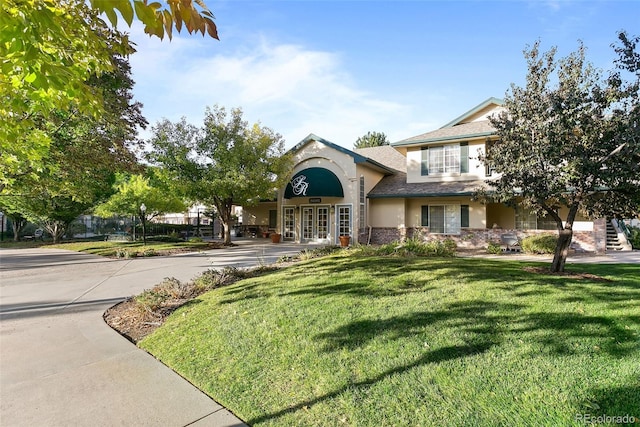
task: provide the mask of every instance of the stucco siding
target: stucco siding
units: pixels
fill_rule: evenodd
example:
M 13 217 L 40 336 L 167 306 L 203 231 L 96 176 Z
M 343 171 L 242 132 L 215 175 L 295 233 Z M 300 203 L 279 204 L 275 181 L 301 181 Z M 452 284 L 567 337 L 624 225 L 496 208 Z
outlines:
M 369 225 L 373 227 L 390 228 L 405 228 L 405 199 L 372 199 L 370 202 Z

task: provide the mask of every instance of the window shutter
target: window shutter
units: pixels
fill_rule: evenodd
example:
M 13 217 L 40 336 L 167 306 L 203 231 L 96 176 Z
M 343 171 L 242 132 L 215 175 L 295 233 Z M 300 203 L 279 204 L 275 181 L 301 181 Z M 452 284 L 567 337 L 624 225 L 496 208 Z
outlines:
M 423 147 L 421 150 L 421 174 L 422 176 L 426 176 L 430 173 L 428 173 L 428 168 L 429 156 L 428 147 Z
M 424 205 L 422 206 L 421 207 L 421 226 L 426 227 L 430 226 L 429 225 L 429 210 L 428 205 Z
M 461 227 L 469 227 L 469 205 L 461 205 L 460 220 L 461 218 Z
M 460 145 L 460 173 L 468 173 L 469 171 L 469 151 L 468 142 L 461 142 Z

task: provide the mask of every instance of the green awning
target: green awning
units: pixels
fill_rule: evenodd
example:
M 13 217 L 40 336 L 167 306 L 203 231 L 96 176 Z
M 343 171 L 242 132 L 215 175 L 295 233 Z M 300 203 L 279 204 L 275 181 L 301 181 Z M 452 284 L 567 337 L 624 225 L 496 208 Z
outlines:
M 286 199 L 290 199 L 296 197 L 344 197 L 343 188 L 339 179 L 334 173 L 326 169 L 317 167 L 311 167 L 303 170 L 294 175 L 286 187 L 284 197 Z

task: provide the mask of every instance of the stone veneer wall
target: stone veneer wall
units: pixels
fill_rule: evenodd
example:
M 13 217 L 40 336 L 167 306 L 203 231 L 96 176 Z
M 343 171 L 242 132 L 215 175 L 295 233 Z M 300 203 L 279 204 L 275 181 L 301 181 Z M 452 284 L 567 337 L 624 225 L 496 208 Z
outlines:
M 526 230 L 486 229 L 462 229 L 460 235 L 451 235 L 429 234 L 427 226 L 409 229 L 401 228 L 373 228 L 371 234 L 371 244 L 382 244 L 413 237 L 418 234 L 423 235 L 425 240 L 435 239 L 439 240 L 452 239 L 456 242 L 459 248 L 476 249 L 486 248 L 489 241 L 500 243 L 502 234 L 515 234 L 521 239 L 535 234 L 557 233 L 553 230 Z M 604 219 L 594 221 L 594 231 L 574 231 L 571 248 L 578 252 L 589 252 L 604 253 L 606 246 L 606 223 Z M 363 233 L 359 242 L 366 244 L 368 237 L 368 233 Z

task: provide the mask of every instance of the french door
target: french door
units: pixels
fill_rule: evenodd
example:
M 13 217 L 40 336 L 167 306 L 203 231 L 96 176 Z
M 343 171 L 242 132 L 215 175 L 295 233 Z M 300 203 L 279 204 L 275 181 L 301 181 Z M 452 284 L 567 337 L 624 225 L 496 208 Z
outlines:
M 295 240 L 295 207 L 283 207 L 283 239 L 288 240 Z
M 329 206 L 303 206 L 301 212 L 301 240 L 306 242 L 315 241 L 327 241 L 329 238 Z
M 337 231 L 336 239 L 340 236 L 352 236 L 352 214 L 351 205 L 336 205 L 336 233 Z

